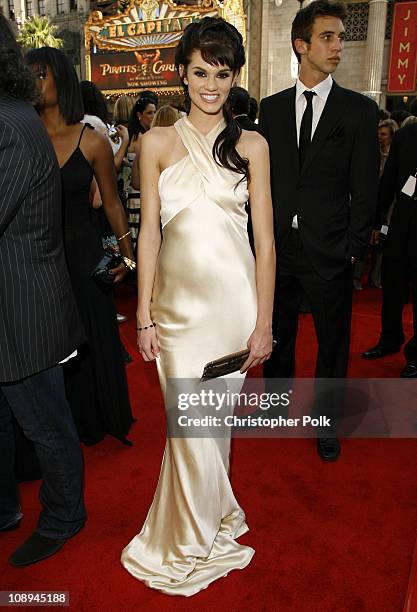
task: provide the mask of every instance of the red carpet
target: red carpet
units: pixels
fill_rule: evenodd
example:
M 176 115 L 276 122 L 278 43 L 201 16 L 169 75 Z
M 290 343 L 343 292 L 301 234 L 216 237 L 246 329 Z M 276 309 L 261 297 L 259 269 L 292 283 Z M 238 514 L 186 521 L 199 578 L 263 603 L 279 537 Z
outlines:
M 25 569 L 10 568 L 7 563 L 8 554 L 34 529 L 38 509 L 37 482 L 22 485 L 24 520 L 18 531 L 0 535 L 0 590 L 64 590 L 70 593 L 71 608 L 78 611 L 157 610 L 240 611 L 401 612 L 405 599 L 417 529 L 416 440 L 344 440 L 341 458 L 334 464 L 325 464 L 318 459 L 313 440 L 236 439 L 233 446 L 232 477 L 235 494 L 246 512 L 251 531 L 240 539 L 257 550 L 248 569 L 233 572 L 191 599 L 170 597 L 151 590 L 130 576 L 121 566 L 119 560 L 121 550 L 141 527 L 154 492 L 164 444 L 164 417 L 155 368 L 137 359 L 133 318 L 135 307 L 133 294 L 125 293 L 120 307 L 131 319 L 120 327 L 124 342 L 135 359 L 128 367 L 132 404 L 139 419 L 132 431 L 133 448 L 126 448 L 111 438 L 85 451 L 86 471 L 86 499 L 90 518 L 83 531 L 54 558 Z M 376 342 L 379 331 L 379 290 L 355 292 L 350 375 L 356 377 L 397 376 L 403 364 L 402 355 L 395 355 L 374 363 L 360 360 L 360 352 Z M 310 316 L 303 315 L 298 344 L 299 376 L 312 376 L 315 344 Z M 408 336 L 411 330 L 411 312 L 407 308 L 405 329 Z

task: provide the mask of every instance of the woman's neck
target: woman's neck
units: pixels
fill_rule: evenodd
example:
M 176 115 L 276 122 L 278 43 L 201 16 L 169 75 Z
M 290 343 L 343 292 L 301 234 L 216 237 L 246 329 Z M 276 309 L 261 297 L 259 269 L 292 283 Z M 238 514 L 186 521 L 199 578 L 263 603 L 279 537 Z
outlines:
M 40 113 L 41 118 L 49 134 L 53 135 L 59 133 L 67 127 L 67 123 L 60 113 L 58 105 L 51 107 L 42 109 Z
M 204 113 L 199 109 L 192 104 L 188 118 L 199 131 L 203 134 L 207 134 L 220 122 L 223 117 L 223 108 L 220 109 L 219 113 L 214 114 L 210 114 Z

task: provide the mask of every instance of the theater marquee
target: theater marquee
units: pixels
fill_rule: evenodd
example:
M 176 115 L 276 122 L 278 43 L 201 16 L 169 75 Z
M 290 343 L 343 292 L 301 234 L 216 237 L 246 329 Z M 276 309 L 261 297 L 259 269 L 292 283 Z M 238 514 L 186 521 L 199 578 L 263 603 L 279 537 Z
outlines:
M 93 81 L 106 95 L 115 95 L 138 92 L 142 89 L 153 89 L 169 94 L 181 93 L 180 81 L 175 69 L 174 56 L 176 46 L 188 24 L 205 16 L 221 16 L 238 28 L 245 40 L 245 18 L 242 0 L 197 0 L 193 3 L 151 0 L 133 0 L 124 14 L 104 18 L 100 10 L 91 13 L 85 25 L 86 69 L 87 78 Z M 245 72 L 241 80 L 243 84 L 247 81 Z

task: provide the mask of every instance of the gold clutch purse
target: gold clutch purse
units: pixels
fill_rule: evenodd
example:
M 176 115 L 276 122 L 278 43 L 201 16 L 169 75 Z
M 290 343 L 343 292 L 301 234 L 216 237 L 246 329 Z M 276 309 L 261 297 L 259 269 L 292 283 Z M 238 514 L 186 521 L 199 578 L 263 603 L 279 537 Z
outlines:
M 203 373 L 200 381 L 203 382 L 211 379 L 220 377 L 240 370 L 249 355 L 250 351 L 249 349 L 244 349 L 244 350 L 224 356 L 220 358 L 207 363 L 204 367 Z M 277 341 L 273 339 L 273 350 L 277 344 Z

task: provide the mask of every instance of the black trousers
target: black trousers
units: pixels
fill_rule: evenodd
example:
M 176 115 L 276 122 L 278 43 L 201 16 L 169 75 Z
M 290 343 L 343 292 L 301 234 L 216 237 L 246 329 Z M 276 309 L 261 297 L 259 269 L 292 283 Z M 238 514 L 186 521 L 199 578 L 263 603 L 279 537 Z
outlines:
M 278 343 L 270 358 L 264 365 L 264 378 L 269 379 L 292 379 L 295 374 L 295 350 L 298 327 L 299 308 L 304 291 L 310 306 L 318 342 L 318 351 L 315 372 L 315 378 L 344 378 L 347 372 L 349 353 L 351 323 L 353 267 L 350 262 L 346 262 L 346 268 L 335 278 L 328 281 L 319 276 L 311 264 L 305 252 L 298 230 L 292 230 L 291 236 L 287 241 L 278 257 L 277 277 L 273 321 L 274 336 Z M 343 403 L 335 392 L 330 392 L 326 401 L 314 404 L 313 415 L 326 415 L 331 417 L 334 424 L 341 416 L 340 410 Z M 275 391 L 279 382 L 266 381 L 266 390 Z M 316 399 L 319 395 L 320 382 L 316 383 Z M 321 398 L 324 390 L 320 389 Z
M 413 307 L 413 336 L 403 349 L 407 362 L 417 364 L 417 262 L 411 262 L 406 243 L 402 252 L 395 257 L 388 251 L 384 253 L 382 264 L 382 299 L 381 322 L 381 336 L 380 341 L 387 350 L 399 350 L 404 341 L 404 336 L 402 320 L 404 305 L 408 300 L 409 294 L 410 282 Z
M 315 371 L 315 376 L 319 378 L 342 378 L 346 376 L 349 354 L 352 302 L 352 282 L 353 272 L 351 264 L 347 262 L 346 269 L 333 280 L 328 281 L 319 276 L 311 264 L 304 250 L 298 230 L 294 230 L 278 258 L 278 266 L 273 321 L 274 337 L 278 339 L 278 344 L 271 357 L 264 365 L 264 374 L 266 378 L 293 378 L 295 371 L 295 347 L 298 328 L 299 306 L 304 291 L 310 306 L 318 342 L 318 352 Z
M 14 522 L 21 517 L 19 492 L 14 473 L 15 445 L 12 417 L 13 414 L 27 437 L 33 442 L 41 468 L 43 481 L 40 490 L 40 500 L 42 507 L 36 531 L 47 537 L 58 538 L 67 538 L 79 531 L 86 519 L 83 491 L 83 462 L 80 444 L 65 393 L 62 366 L 56 366 L 17 382 L 5 384 L 0 382 L 0 526 L 5 526 Z

